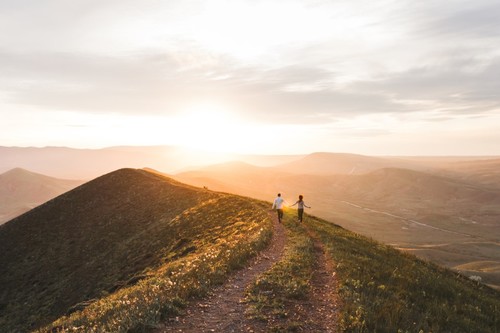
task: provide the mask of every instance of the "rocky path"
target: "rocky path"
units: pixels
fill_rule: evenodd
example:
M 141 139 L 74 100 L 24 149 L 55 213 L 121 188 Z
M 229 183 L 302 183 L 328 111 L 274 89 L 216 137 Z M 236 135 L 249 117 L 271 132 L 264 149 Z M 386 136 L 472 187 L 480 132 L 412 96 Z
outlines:
M 156 333 L 179 332 L 254 332 L 251 323 L 246 319 L 245 314 L 246 307 L 243 301 L 245 297 L 245 289 L 255 280 L 257 276 L 268 270 L 273 264 L 281 259 L 286 242 L 286 235 L 284 227 L 275 220 L 273 236 L 270 246 L 262 252 L 245 268 L 237 272 L 223 285 L 215 289 L 209 297 L 194 303 L 188 307 L 185 315 L 174 319 L 164 324 L 165 325 L 154 332 Z

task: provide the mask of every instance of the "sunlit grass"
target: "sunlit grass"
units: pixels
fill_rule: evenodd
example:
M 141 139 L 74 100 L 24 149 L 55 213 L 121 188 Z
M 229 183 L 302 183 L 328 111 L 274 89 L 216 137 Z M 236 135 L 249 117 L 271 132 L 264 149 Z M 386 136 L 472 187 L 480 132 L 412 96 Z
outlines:
M 199 219 L 199 227 L 193 229 L 191 235 L 195 250 L 184 257 L 173 260 L 148 271 L 148 277 L 133 286 L 121 289 L 114 293 L 97 301 L 84 309 L 69 316 L 61 318 L 37 332 L 115 332 L 146 331 L 168 317 L 176 315 L 190 299 L 201 297 L 214 286 L 223 283 L 230 272 L 245 266 L 247 260 L 264 247 L 271 240 L 271 220 L 261 205 L 255 202 L 247 203 L 242 199 L 229 198 L 234 201 L 241 200 L 240 204 L 226 205 L 229 201 L 218 202 L 217 213 L 209 214 L 199 214 L 195 211 L 186 214 L 183 219 Z
M 443 268 L 363 237 L 319 219 L 311 218 L 309 222 L 314 230 L 320 235 L 336 265 L 342 309 L 340 326 L 344 332 L 498 332 L 500 328 L 500 293 Z

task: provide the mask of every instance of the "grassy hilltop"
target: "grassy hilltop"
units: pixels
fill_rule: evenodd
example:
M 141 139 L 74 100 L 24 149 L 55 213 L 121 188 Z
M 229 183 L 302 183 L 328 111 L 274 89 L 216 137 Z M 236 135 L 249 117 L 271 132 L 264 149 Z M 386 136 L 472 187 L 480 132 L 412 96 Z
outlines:
M 0 227 L 0 326 L 3 332 L 47 331 L 58 332 L 132 332 L 147 331 L 165 319 L 180 313 L 189 300 L 204 295 L 212 286 L 222 283 L 230 272 L 245 265 L 248 259 L 269 242 L 272 229 L 271 218 L 268 213 L 270 204 L 252 199 L 191 187 L 143 170 L 122 169 L 91 181 L 11 221 Z M 310 234 L 317 234 L 322 246 L 333 261 L 336 273 L 340 308 L 337 328 L 345 332 L 499 332 L 500 293 L 455 273 L 361 236 L 316 217 L 307 216 L 304 226 L 295 222 L 292 210 L 285 217 L 288 239 L 282 259 L 253 283 L 247 290 L 248 315 L 266 324 L 267 331 L 302 331 L 304 322 L 290 321 L 294 306 L 303 301 L 315 302 L 310 293 L 311 277 L 316 265 Z
M 109 331 L 127 329 L 148 321 L 156 321 L 172 307 L 179 295 L 197 293 L 220 281 L 230 270 L 243 264 L 247 258 L 269 238 L 270 218 L 259 202 L 231 195 L 221 194 L 194 188 L 142 170 L 123 169 L 103 176 L 81 186 L 7 223 L 0 228 L 0 286 L 0 326 L 3 332 L 22 332 L 42 326 L 91 304 L 84 312 L 74 315 L 76 326 L 98 326 Z M 165 294 L 158 298 L 160 291 Z

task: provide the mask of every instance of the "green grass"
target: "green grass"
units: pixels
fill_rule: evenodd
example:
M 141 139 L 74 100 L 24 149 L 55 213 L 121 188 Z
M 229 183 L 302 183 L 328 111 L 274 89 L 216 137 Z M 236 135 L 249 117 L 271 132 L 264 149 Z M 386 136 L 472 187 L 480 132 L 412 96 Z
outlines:
M 339 284 L 339 294 L 342 300 L 341 329 L 346 332 L 498 332 L 500 328 L 500 293 L 483 285 L 471 281 L 453 272 L 376 242 L 319 219 L 311 218 L 307 221 L 321 237 L 329 253 L 335 262 Z
M 226 224 L 216 214 L 206 215 L 204 220 L 198 220 L 200 228 L 205 227 L 204 231 L 192 235 L 194 238 L 191 244 L 195 244 L 197 250 L 182 259 L 171 261 L 148 272 L 149 278 L 140 281 L 137 285 L 123 289 L 92 304 L 83 310 L 59 319 L 38 332 L 54 331 L 59 332 L 68 332 L 77 331 L 88 332 L 96 330 L 100 332 L 113 332 L 146 331 L 168 317 L 177 314 L 189 299 L 202 297 L 210 288 L 225 281 L 228 274 L 236 269 L 244 267 L 248 259 L 253 256 L 269 242 L 271 235 L 271 223 L 262 206 L 249 205 L 250 211 L 241 207 L 244 203 L 240 201 L 238 210 L 242 220 Z M 198 219 L 197 214 L 190 214 L 186 218 Z M 220 206 L 220 212 L 224 216 L 224 206 Z M 252 219 L 243 219 L 247 213 Z M 256 216 L 255 209 L 261 212 Z M 213 223 L 212 228 L 207 227 Z
M 307 298 L 310 291 L 310 282 L 314 266 L 314 252 L 313 243 L 303 226 L 296 223 L 294 218 L 289 214 L 285 214 L 284 224 L 287 232 L 287 243 L 283 258 L 268 271 L 261 275 L 249 288 L 247 292 L 247 300 L 249 305 L 248 316 L 264 322 L 270 332 L 277 332 L 296 331 L 301 329 L 302 323 L 294 321 L 294 305 Z

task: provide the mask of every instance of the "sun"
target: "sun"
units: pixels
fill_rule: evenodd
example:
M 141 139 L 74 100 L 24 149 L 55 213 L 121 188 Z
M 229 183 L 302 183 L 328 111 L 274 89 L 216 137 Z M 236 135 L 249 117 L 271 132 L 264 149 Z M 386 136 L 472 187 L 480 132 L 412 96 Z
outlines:
M 234 113 L 218 104 L 206 102 L 191 105 L 177 115 L 174 120 L 176 134 L 179 140 L 178 144 L 183 147 L 210 152 L 239 152 L 242 148 L 248 144 L 247 127 L 243 121 Z

